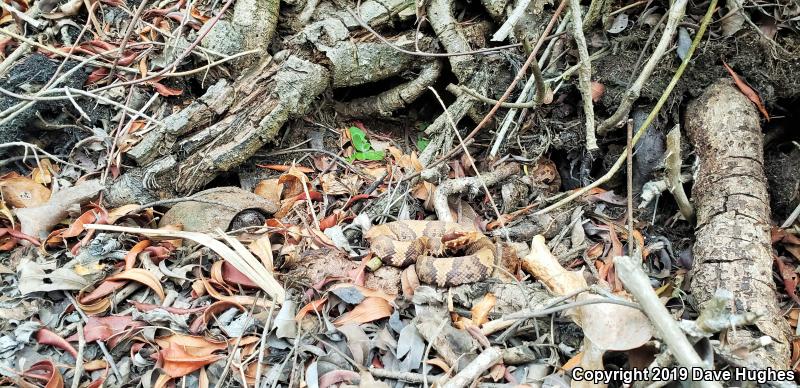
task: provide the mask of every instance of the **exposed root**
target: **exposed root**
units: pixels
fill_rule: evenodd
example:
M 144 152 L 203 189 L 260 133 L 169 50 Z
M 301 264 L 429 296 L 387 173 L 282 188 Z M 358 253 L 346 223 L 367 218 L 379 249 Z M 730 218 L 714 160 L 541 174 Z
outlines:
M 449 222 L 456 222 L 451 213 L 449 203 L 449 198 L 451 195 L 467 193 L 475 197 L 480 194 L 484 186 L 493 186 L 510 176 L 519 173 L 520 169 L 519 165 L 515 163 L 508 163 L 492 171 L 481 174 L 481 178 L 475 177 L 467 177 L 448 180 L 440 184 L 437 188 L 434 194 L 434 208 L 439 220 Z
M 441 73 L 442 65 L 440 61 L 434 60 L 425 65 L 417 78 L 374 96 L 366 97 L 357 99 L 344 103 L 337 103 L 336 110 L 346 115 L 370 115 L 377 114 L 386 116 L 397 110 L 405 107 L 411 102 L 417 99 L 429 86 L 433 85 Z

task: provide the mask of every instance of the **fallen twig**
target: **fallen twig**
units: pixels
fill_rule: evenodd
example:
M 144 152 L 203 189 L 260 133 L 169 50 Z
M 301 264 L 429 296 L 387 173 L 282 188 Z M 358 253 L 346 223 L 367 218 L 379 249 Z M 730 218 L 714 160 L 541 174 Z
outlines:
M 692 221 L 694 217 L 694 209 L 687 196 L 683 188 L 683 181 L 681 175 L 681 166 L 682 162 L 680 146 L 680 128 L 678 124 L 666 135 L 666 154 L 665 167 L 667 188 L 675 199 L 682 215 L 688 221 Z
M 457 374 L 443 385 L 442 388 L 462 388 L 467 386 L 472 382 L 477 380 L 481 375 L 485 371 L 497 363 L 502 359 L 502 351 L 496 347 L 490 347 L 485 350 Z
M 590 152 L 598 149 L 595 132 L 593 104 L 591 86 L 591 61 L 588 52 L 587 44 L 583 31 L 583 24 L 581 15 L 580 0 L 570 0 L 570 4 L 572 19 L 573 33 L 578 49 L 580 61 L 578 83 L 578 87 L 582 96 L 582 104 L 585 118 L 586 134 L 586 149 Z
M 83 368 L 84 360 L 83 360 L 86 342 L 85 340 L 83 323 L 79 321 L 76 328 L 77 332 L 78 340 L 78 345 L 76 363 L 73 373 L 72 388 L 78 388 L 80 384 L 81 376 L 83 372 Z
M 520 169 L 518 163 L 508 163 L 500 167 L 493 171 L 485 173 L 475 177 L 468 177 L 453 179 L 445 181 L 439 185 L 434 193 L 434 197 L 433 202 L 435 211 L 439 220 L 449 222 L 455 222 L 450 210 L 449 203 L 449 196 L 466 192 L 468 191 L 476 195 L 481 191 L 481 188 L 494 185 L 506 178 L 512 175 L 519 173 Z
M 649 279 L 641 268 L 640 261 L 627 256 L 619 256 L 614 259 L 616 271 L 627 290 L 635 297 L 655 328 L 660 333 L 659 337 L 664 341 L 679 364 L 688 368 L 697 368 L 710 369 L 708 365 L 702 360 L 677 323 L 652 289 Z M 696 382 L 697 386 L 712 388 L 721 387 L 720 383 L 715 381 L 701 381 Z
M 105 345 L 104 341 L 98 339 L 96 342 L 101 350 L 107 363 L 117 379 L 119 383 L 123 381 L 123 377 L 118 368 L 115 361 L 110 353 L 108 349 Z M 79 305 L 73 296 L 68 292 L 62 291 L 65 296 L 69 299 L 74 308 L 79 314 L 84 322 L 88 322 L 88 317 L 85 312 L 81 309 Z

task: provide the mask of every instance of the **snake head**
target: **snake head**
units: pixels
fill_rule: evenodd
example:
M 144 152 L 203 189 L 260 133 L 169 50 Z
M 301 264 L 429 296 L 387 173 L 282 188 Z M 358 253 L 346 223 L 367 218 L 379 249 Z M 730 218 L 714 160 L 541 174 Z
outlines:
M 455 232 L 448 233 L 442 236 L 442 242 L 447 250 L 454 251 L 461 249 L 467 245 L 477 241 L 480 237 L 484 236 L 478 232 L 474 231 L 453 231 Z

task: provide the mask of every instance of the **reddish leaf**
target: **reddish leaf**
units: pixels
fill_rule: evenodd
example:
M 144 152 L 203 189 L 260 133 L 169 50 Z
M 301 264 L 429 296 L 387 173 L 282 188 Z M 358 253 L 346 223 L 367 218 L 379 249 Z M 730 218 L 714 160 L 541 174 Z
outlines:
M 310 302 L 298 311 L 295 317 L 295 321 L 301 321 L 309 312 L 314 311 L 318 311 L 327 301 L 328 297 L 323 297 L 323 298 Z
M 306 193 L 301 193 L 297 195 L 294 199 L 297 201 L 305 200 L 309 198 L 313 201 L 320 201 L 324 200 L 322 194 L 316 191 L 309 191 L 308 196 L 306 196 Z
M 36 338 L 37 342 L 41 344 L 50 345 L 66 351 L 73 356 L 73 358 L 77 359 L 78 352 L 70 343 L 60 336 L 53 332 L 44 328 L 42 328 L 37 331 Z
M 84 337 L 87 342 L 102 341 L 109 341 L 109 345 L 112 349 L 121 339 L 128 336 L 119 336 L 128 330 L 143 326 L 143 322 L 133 320 L 132 316 L 108 316 L 106 317 L 89 317 L 84 328 Z M 78 341 L 78 336 L 76 334 L 66 339 L 69 341 Z
M 62 231 L 61 237 L 65 238 L 76 237 L 82 233 L 85 229 L 84 225 L 87 224 L 97 223 L 101 216 L 100 212 L 96 209 L 93 209 L 85 212 L 80 216 L 63 232 Z
M 105 78 L 109 75 L 109 69 L 105 68 L 98 68 L 93 71 L 90 74 L 87 78 L 84 85 L 86 86 L 90 86 Z
M 265 165 L 259 164 L 255 164 L 259 167 L 273 170 L 283 172 L 287 172 L 293 167 L 289 165 L 267 164 Z M 305 166 L 295 165 L 294 168 L 303 173 L 313 173 L 314 170 Z
M 121 281 L 105 280 L 96 288 L 88 294 L 84 295 L 79 299 L 80 303 L 85 304 L 89 304 L 98 300 L 125 286 L 128 283 L 125 281 Z
M 342 210 L 346 210 L 352 205 L 356 202 L 362 200 L 371 198 L 375 197 L 375 196 L 368 194 L 358 194 L 351 197 L 342 208 Z
M 769 123 L 770 117 L 758 93 L 753 90 L 750 86 L 735 73 L 733 69 L 728 66 L 727 63 L 723 62 L 724 66 L 730 74 L 734 81 L 736 85 L 744 95 L 756 105 L 758 109 L 764 116 Z
M 158 82 L 151 81 L 147 83 L 154 87 L 154 88 L 160 95 L 165 96 L 177 96 L 182 94 L 183 90 L 168 87 Z
M 125 265 L 125 269 L 130 269 L 134 268 L 137 256 L 140 253 L 151 244 L 150 240 L 143 240 L 134 245 L 131 249 L 126 255 L 124 259 Z
M 162 368 L 168 376 L 175 378 L 187 375 L 205 366 L 213 363 L 225 357 L 221 355 L 210 354 L 201 356 L 191 354 L 186 351 L 184 347 L 170 342 L 166 348 L 159 351 L 158 358 Z
M 780 257 L 774 257 L 774 260 L 778 268 L 780 274 L 783 280 L 785 290 L 790 297 L 800 306 L 800 297 L 796 294 L 798 283 L 798 275 L 791 266 L 787 266 Z
M 27 370 L 20 375 L 26 380 L 30 379 L 46 382 L 45 388 L 63 388 L 64 384 L 62 376 L 52 361 L 48 360 L 43 360 L 34 364 Z M 20 384 L 18 386 L 24 386 L 26 385 Z M 31 384 L 26 381 L 25 384 Z

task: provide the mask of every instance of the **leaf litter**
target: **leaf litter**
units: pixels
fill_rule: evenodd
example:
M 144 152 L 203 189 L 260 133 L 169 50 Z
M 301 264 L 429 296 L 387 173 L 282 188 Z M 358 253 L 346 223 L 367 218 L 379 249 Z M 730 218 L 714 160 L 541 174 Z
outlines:
M 24 387 L 177 386 L 314 387 L 465 386 L 590 386 L 571 378 L 575 368 L 605 370 L 642 368 L 657 361 L 676 366 L 647 315 L 627 287 L 615 260 L 623 255 L 637 256 L 663 305 L 698 337 L 691 340 L 714 349 L 721 367 L 748 349 L 731 351 L 696 322 L 699 308 L 686 292 L 693 261 L 685 232 L 661 225 L 692 226 L 670 213 L 672 204 L 648 207 L 659 224 L 638 213 L 636 224 L 626 225 L 629 198 L 618 183 L 591 189 L 563 208 L 544 214 L 539 211 L 574 189 L 585 186 L 626 147 L 619 139 L 604 138 L 606 155 L 583 154 L 574 128 L 579 121 L 569 70 L 580 62 L 561 26 L 553 36 L 555 57 L 545 68 L 542 107 L 528 104 L 518 122 L 512 114 L 494 117 L 516 125 L 502 147 L 508 156 L 475 161 L 471 155 L 493 139 L 449 136 L 456 152 L 437 162 L 431 155 L 445 147 L 438 133 L 425 100 L 399 119 L 378 108 L 383 119 L 356 121 L 319 111 L 295 119 L 302 131 L 287 127 L 282 150 L 252 158 L 249 153 L 213 181 L 179 198 L 168 191 L 109 206 L 109 188 L 140 165 L 181 163 L 194 157 L 192 139 L 160 128 L 190 106 L 198 88 L 236 78 L 240 47 L 213 46 L 201 37 L 215 23 L 221 4 L 184 2 L 142 3 L 142 14 L 117 1 L 51 3 L 37 0 L 37 15 L 26 0 L 7 1 L 0 20 L 9 33 L 0 47 L 5 59 L 32 49 L 44 57 L 92 58 L 84 74 L 64 88 L 71 124 L 36 123 L 82 131 L 83 139 L 45 154 L 39 144 L 13 143 L 25 153 L 0 162 L 0 275 L 3 279 L 0 303 L 0 358 L 2 383 Z M 639 37 L 643 23 L 656 31 L 669 4 L 632 3 L 585 28 L 593 50 Z M 285 12 L 299 19 L 280 28 L 293 33 L 288 45 L 316 45 L 316 57 L 332 61 L 341 42 L 324 41 L 356 25 L 305 23 L 330 4 L 289 2 Z M 798 304 L 800 243 L 794 217 L 790 227 L 772 228 L 775 274 L 785 298 Z M 18 39 L 14 27 L 34 28 L 27 33 L 44 34 L 38 23 L 84 32 L 76 21 L 85 22 L 88 38 L 76 43 Z M 587 95 L 599 113 L 621 97 L 620 82 L 594 70 Z M 722 61 L 733 82 L 768 122 L 777 105 Z M 393 266 L 394 256 L 458 256 L 459 265 L 433 264 L 435 277 L 419 277 L 424 265 Z M 699 12 L 693 12 L 677 30 L 675 42 L 678 61 L 691 57 Z M 518 9 L 498 10 L 494 18 L 516 14 L 502 30 L 526 29 L 554 5 L 530 4 L 534 16 L 520 16 L 530 1 Z M 756 18 L 761 38 L 774 39 L 799 17 L 774 13 Z M 751 22 L 732 0 L 720 28 L 724 37 L 740 34 Z M 419 278 L 449 281 L 475 272 L 478 253 L 491 257 L 483 278 L 445 286 L 422 282 Z M 139 152 L 151 132 L 180 149 L 179 156 Z M 395 222 L 384 257 L 365 236 L 372 227 Z M 200 51 L 218 61 L 186 72 L 209 78 L 184 80 L 176 69 Z M 385 17 L 405 23 L 409 16 L 425 17 L 437 5 L 419 2 Z M 459 8 L 459 26 L 479 35 L 489 21 Z M 178 117 L 182 123 L 228 120 L 223 110 Z M 426 70 L 415 68 L 356 87 L 382 87 Z M 453 95 L 476 106 L 447 110 L 473 119 L 487 117 L 478 102 Z M 101 110 L 120 113 L 103 118 L 105 125 L 119 119 L 116 131 L 102 130 L 87 119 Z M 660 165 L 652 171 L 638 171 L 660 197 Z M 511 81 L 500 70 L 478 96 Z M 800 310 L 794 303 L 786 309 L 787 324 L 797 330 Z M 342 42 L 378 45 L 365 31 Z M 793 367 L 799 372 L 800 340 L 791 339 Z M 218 128 L 198 125 L 185 133 L 198 138 Z M 85 90 L 97 94 L 92 105 L 70 94 Z M 399 43 L 431 44 L 424 27 L 419 37 Z M 486 236 L 492 248 L 475 249 L 475 236 Z M 339 88 L 323 99 L 362 94 Z M 746 320 L 751 315 L 725 310 L 728 320 Z M 507 58 L 515 71 L 524 60 L 517 52 Z M 170 184 L 194 178 L 178 169 Z M 450 61 L 453 80 L 461 76 L 457 60 Z M 36 109 L 53 110 L 42 93 Z M 515 173 L 495 179 L 492 175 L 515 166 Z M 142 20 L 125 32 L 130 16 Z M 425 223 L 418 236 L 410 223 Z M 128 94 L 119 82 L 136 84 Z M 15 92 L 37 93 L 23 84 Z M 347 104 L 367 104 L 357 96 Z M 269 77 L 281 70 L 264 67 Z M 757 79 L 746 66 L 741 74 Z M 293 147 L 284 141 L 304 139 Z

